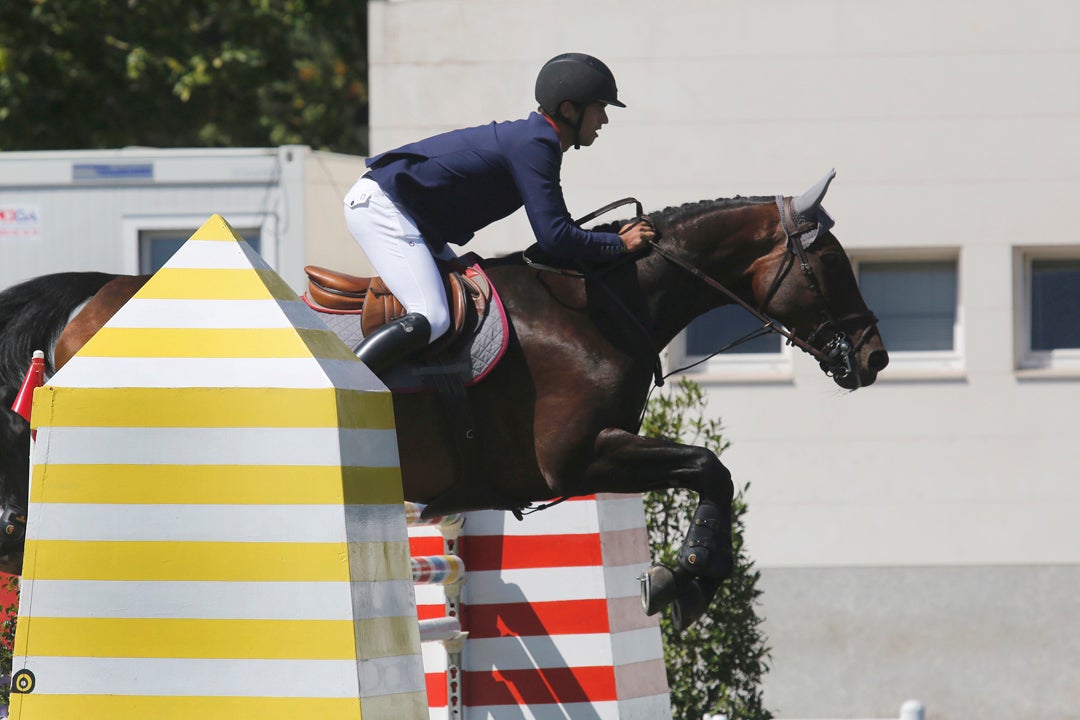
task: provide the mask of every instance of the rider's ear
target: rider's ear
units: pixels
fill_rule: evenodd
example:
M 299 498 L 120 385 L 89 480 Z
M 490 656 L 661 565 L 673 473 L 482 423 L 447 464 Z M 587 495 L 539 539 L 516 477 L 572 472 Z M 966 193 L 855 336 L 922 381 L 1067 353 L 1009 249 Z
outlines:
M 580 118 L 580 109 L 578 105 L 572 101 L 566 100 L 559 104 L 559 113 L 563 119 L 564 118 L 571 122 L 577 122 Z

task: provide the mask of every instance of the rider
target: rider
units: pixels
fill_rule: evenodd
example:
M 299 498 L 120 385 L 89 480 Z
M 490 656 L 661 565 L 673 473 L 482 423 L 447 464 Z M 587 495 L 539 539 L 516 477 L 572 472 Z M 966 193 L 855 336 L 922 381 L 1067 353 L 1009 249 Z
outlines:
M 618 98 L 614 76 L 605 64 L 588 54 L 568 53 L 551 58 L 539 71 L 534 92 L 540 108 L 526 118 L 448 132 L 369 158 L 367 171 L 344 197 L 346 225 L 394 296 L 401 302 L 409 314 L 376 330 L 361 343 L 356 355 L 378 373 L 431 343 L 449 329 L 450 320 L 444 288 L 434 258 L 449 262 L 458 257 L 447 244 L 465 245 L 478 230 L 524 206 L 539 245 L 546 253 L 559 258 L 600 261 L 640 249 L 656 236 L 647 218 L 626 224 L 616 233 L 586 231 L 574 225 L 563 198 L 560 182 L 562 155 L 571 147 L 590 146 L 607 120 L 606 106 L 626 107 Z

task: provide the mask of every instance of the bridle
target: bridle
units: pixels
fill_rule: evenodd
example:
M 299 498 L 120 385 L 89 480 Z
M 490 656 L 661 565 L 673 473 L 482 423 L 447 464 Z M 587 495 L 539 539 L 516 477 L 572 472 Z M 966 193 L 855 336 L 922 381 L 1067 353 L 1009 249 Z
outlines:
M 798 237 L 800 228 L 796 221 L 792 207 L 792 198 L 777 195 L 776 199 L 786 243 L 785 261 L 778 270 L 758 308 L 752 306 L 735 293 L 674 252 L 653 241 L 650 249 L 688 272 L 712 288 L 721 292 L 763 323 L 761 328 L 722 349 L 726 350 L 754 337 L 772 332 L 783 336 L 787 344 L 797 347 L 818 360 L 821 369 L 829 376 L 843 379 L 852 376 L 858 379 L 854 357 L 871 335 L 871 330 L 876 328 L 877 318 L 869 313 L 853 313 L 838 319 L 834 315 L 815 272 L 809 261 L 804 245 Z M 806 340 L 797 337 L 794 330 L 782 326 L 764 312 L 797 260 L 821 308 L 821 321 L 807 336 Z M 866 320 L 867 325 L 857 342 L 853 342 L 843 326 L 855 320 Z M 833 336 L 819 348 L 813 344 L 816 339 L 830 332 Z
M 760 328 L 713 353 L 711 357 L 758 336 L 770 333 L 780 334 L 788 345 L 795 346 L 815 358 L 826 375 L 840 379 L 852 377 L 858 382 L 858 377 L 855 367 L 855 356 L 876 329 L 877 319 L 872 313 L 853 313 L 838 319 L 833 313 L 799 236 L 802 229 L 796 219 L 791 198 L 778 195 L 776 199 L 786 243 L 787 253 L 759 307 L 755 307 L 675 252 L 654 241 L 650 241 L 650 250 L 686 271 L 710 287 L 724 294 L 762 323 Z M 779 324 L 764 312 L 797 260 L 821 308 L 821 322 L 803 339 L 796 336 L 795 331 Z M 633 198 L 625 198 L 609 204 L 575 221 L 578 226 L 622 205 L 634 204 L 639 220 L 643 215 L 641 202 Z M 857 342 L 853 342 L 843 326 L 863 319 L 867 323 Z M 656 385 L 662 385 L 664 378 L 692 367 L 700 362 L 661 375 L 657 356 Z M 833 335 L 819 347 L 814 346 L 815 340 L 827 334 Z M 636 317 L 627 309 L 628 315 L 636 321 Z

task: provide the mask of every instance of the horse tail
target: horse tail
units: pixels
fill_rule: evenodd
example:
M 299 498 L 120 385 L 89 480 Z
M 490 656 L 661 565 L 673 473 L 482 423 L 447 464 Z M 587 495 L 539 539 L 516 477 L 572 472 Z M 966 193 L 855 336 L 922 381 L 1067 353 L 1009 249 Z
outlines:
M 46 374 L 54 372 L 51 362 L 51 349 L 70 319 L 72 311 L 95 294 L 117 275 L 98 272 L 64 272 L 37 277 L 13 286 L 0 293 L 0 385 L 20 386 L 34 350 L 46 351 Z

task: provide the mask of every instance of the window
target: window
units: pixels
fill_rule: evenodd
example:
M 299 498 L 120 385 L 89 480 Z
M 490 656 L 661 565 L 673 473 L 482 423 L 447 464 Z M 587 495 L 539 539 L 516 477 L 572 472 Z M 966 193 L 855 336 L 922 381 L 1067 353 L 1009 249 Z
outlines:
M 208 211 L 200 214 L 136 215 L 125 216 L 122 223 L 124 242 L 124 272 L 130 274 L 150 274 L 161 268 L 194 232 L 206 222 L 212 213 Z M 221 212 L 222 215 L 253 249 L 257 251 L 272 268 L 277 268 L 276 217 L 270 214 L 262 213 L 233 213 Z
M 189 228 L 138 230 L 138 274 L 152 274 L 164 265 L 199 227 Z M 256 252 L 260 252 L 260 228 L 234 228 Z
M 1072 257 L 1060 251 L 1030 251 L 1023 258 L 1022 296 L 1018 305 L 1019 323 L 1018 342 L 1020 349 L 1019 367 L 1024 368 L 1080 368 L 1080 292 L 1080 253 Z
M 890 369 L 882 377 L 904 371 L 925 372 L 961 369 L 960 338 L 960 316 L 957 262 L 955 258 L 901 258 L 884 260 L 868 259 L 855 263 L 861 292 L 867 305 L 879 320 L 878 326 L 890 356 Z
M 703 362 L 693 370 L 715 376 L 719 379 L 745 380 L 749 378 L 769 380 L 790 378 L 791 353 L 779 334 L 769 333 L 738 344 L 711 358 L 708 356 L 760 329 L 763 324 L 739 305 L 727 305 L 710 311 L 696 318 L 673 345 L 671 363 L 672 369 Z
M 717 351 L 729 344 L 750 334 L 761 327 L 762 323 L 739 306 L 729 305 L 712 310 L 694 320 L 686 329 L 686 353 L 687 357 L 706 356 Z M 724 352 L 732 354 L 780 353 L 783 339 L 777 334 L 771 333 L 746 341 Z

